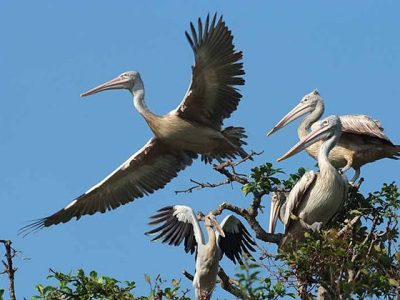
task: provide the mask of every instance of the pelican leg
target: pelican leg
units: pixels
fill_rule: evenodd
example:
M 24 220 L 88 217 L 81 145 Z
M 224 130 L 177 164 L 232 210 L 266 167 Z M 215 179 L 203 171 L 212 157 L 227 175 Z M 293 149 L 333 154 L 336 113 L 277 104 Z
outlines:
M 352 166 L 352 161 L 353 163 L 352 159 L 348 159 L 347 162 L 347 163 L 344 167 L 339 170 L 340 173 L 343 174 L 349 170 Z
M 355 173 L 353 177 L 349 182 L 350 185 L 354 186 L 356 180 L 359 178 L 360 174 L 360 168 L 356 168 L 355 171 Z

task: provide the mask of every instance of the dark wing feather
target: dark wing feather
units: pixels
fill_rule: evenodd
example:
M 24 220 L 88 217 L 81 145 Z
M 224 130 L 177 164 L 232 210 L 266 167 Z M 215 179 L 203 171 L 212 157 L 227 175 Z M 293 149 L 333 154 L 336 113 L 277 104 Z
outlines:
M 182 102 L 175 111 L 182 118 L 200 123 L 204 125 L 218 129 L 222 126 L 223 119 L 228 118 L 237 107 L 242 96 L 238 91 L 236 86 L 245 84 L 242 75 L 244 75 L 243 65 L 240 61 L 243 53 L 235 51 L 233 43 L 233 36 L 223 20 L 221 16 L 217 22 L 215 14 L 210 24 L 210 18 L 208 14 L 204 28 L 200 18 L 198 21 L 198 35 L 193 24 L 190 24 L 191 34 L 185 32 L 186 37 L 194 52 L 195 58 L 195 63 L 192 69 L 192 80 L 188 90 Z
M 153 225 L 162 223 L 161 225 L 154 229 L 145 233 L 147 235 L 157 235 L 151 241 L 162 239 L 162 243 L 167 243 L 170 245 L 179 246 L 184 240 L 185 251 L 193 254 L 197 246 L 197 242 L 195 238 L 194 226 L 198 226 L 197 220 L 191 208 L 186 206 L 176 205 L 162 208 L 157 212 L 159 213 L 149 218 L 153 220 L 148 224 Z
M 175 177 L 179 172 L 192 163 L 192 159 L 196 157 L 196 154 L 189 152 L 171 150 L 156 138 L 153 138 L 140 150 L 131 157 L 116 170 L 102 181 L 74 200 L 64 208 L 51 216 L 41 219 L 21 229 L 22 233 L 28 233 L 44 227 L 67 222 L 73 218 L 79 219 L 82 215 L 91 215 L 98 212 L 105 212 L 113 209 L 139 198 L 152 193 L 156 190 L 162 188 Z
M 243 254 L 244 254 L 251 259 L 251 255 L 250 251 L 255 251 L 254 247 L 256 244 L 252 238 L 250 234 L 244 226 L 239 219 L 232 215 L 230 215 L 225 218 L 221 224 L 221 227 L 225 234 L 225 238 L 218 234 L 218 245 L 222 252 L 221 259 L 223 254 L 224 254 L 231 260 L 236 264 L 236 262 L 242 265 L 242 260 Z

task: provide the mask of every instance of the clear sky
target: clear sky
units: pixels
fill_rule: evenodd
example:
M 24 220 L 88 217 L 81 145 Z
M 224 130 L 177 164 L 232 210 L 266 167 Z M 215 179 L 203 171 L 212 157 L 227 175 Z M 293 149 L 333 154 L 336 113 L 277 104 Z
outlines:
M 243 51 L 246 84 L 241 90 L 244 96 L 237 110 L 224 124 L 245 127 L 249 137 L 247 150 L 265 150 L 264 154 L 241 170 L 245 172 L 252 166 L 268 161 L 274 161 L 297 141 L 296 123 L 267 139 L 265 133 L 307 93 L 317 87 L 326 101 L 326 114 L 366 114 L 381 120 L 389 137 L 399 144 L 400 56 L 400 3 L 396 1 L 337 1 L 333 2 L 309 1 L 276 2 L 258 1 L 141 1 L 88 1 L 72 4 L 68 1 L 3 1 L 0 5 L 0 173 L 0 239 L 11 239 L 15 248 L 30 260 L 16 259 L 16 290 L 19 298 L 32 296 L 36 283 L 45 283 L 49 267 L 63 272 L 96 269 L 99 273 L 125 280 L 137 280 L 139 293 L 149 289 L 143 279 L 144 272 L 154 277 L 159 273 L 166 279 L 179 278 L 183 269 L 193 272 L 194 266 L 193 258 L 181 249 L 151 242 L 143 233 L 149 229 L 147 217 L 159 208 L 171 204 L 185 204 L 206 213 L 225 200 L 247 207 L 249 199 L 243 197 L 237 185 L 176 196 L 173 191 L 190 187 L 189 178 L 201 181 L 218 181 L 224 179 L 199 161 L 184 171 L 164 189 L 106 214 L 99 214 L 46 229 L 25 238 L 17 237 L 17 230 L 31 220 L 54 213 L 108 174 L 142 146 L 152 135 L 145 122 L 134 109 L 130 94 L 125 91 L 106 92 L 82 99 L 80 93 L 127 70 L 139 70 L 145 83 L 148 107 L 157 113 L 166 113 L 179 104 L 189 84 L 193 54 L 184 36 L 190 22 L 211 12 L 222 13 L 234 36 L 235 47 Z M 375 191 L 384 182 L 398 181 L 400 161 L 382 160 L 361 169 L 365 178 L 364 191 Z M 315 163 L 307 154 L 303 153 L 277 165 L 292 173 L 301 165 L 312 169 Z M 231 262 L 225 260 L 221 263 L 232 275 Z M 6 288 L 6 276 L 0 276 L 0 287 Z M 261 218 L 263 225 L 268 223 L 268 211 Z M 218 289 L 217 295 L 222 298 L 230 296 Z M 184 277 L 184 286 L 191 286 Z

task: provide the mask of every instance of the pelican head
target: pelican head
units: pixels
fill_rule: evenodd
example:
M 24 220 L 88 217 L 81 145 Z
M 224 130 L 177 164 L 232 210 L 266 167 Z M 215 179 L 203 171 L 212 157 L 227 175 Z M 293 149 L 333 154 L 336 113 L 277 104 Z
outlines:
M 269 137 L 273 133 L 277 131 L 291 122 L 302 116 L 307 113 L 309 113 L 316 109 L 317 105 L 323 105 L 323 99 L 316 89 L 310 93 L 304 96 L 299 103 L 274 126 L 267 134 Z
M 81 97 L 83 97 L 91 95 L 102 91 L 114 89 L 127 89 L 132 92 L 133 92 L 134 88 L 142 82 L 140 78 L 140 74 L 136 71 L 127 71 L 118 76 L 117 77 L 102 84 L 81 94 Z
M 276 228 L 277 218 L 281 218 L 281 217 L 284 213 L 286 199 L 286 195 L 285 192 L 279 191 L 275 191 L 271 193 L 271 205 L 270 210 L 269 227 L 268 232 L 270 233 L 274 233 Z
M 333 115 L 314 123 L 311 127 L 311 132 L 290 149 L 286 154 L 277 159 L 278 162 L 288 158 L 301 151 L 313 144 L 321 140 L 325 141 L 329 139 L 333 136 L 335 136 L 337 140 L 340 137 L 342 125 L 339 117 Z
M 213 214 L 210 214 L 206 215 L 204 220 L 205 224 L 206 227 L 210 227 L 211 228 L 215 231 L 219 233 L 222 237 L 225 237 L 225 234 L 221 227 L 217 221 L 214 215 Z

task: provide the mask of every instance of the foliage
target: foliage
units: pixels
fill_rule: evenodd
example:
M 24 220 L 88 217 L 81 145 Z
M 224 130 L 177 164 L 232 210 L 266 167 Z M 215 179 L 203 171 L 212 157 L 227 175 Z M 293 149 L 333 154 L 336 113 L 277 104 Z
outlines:
M 242 190 L 246 196 L 250 193 L 259 193 L 259 194 L 263 193 L 267 194 L 279 185 L 280 185 L 281 181 L 274 175 L 282 173 L 284 172 L 279 168 L 273 168 L 271 163 L 267 163 L 251 169 L 250 181 L 242 186 Z
M 186 300 L 190 299 L 185 296 L 188 291 L 180 291 L 180 281 L 172 280 L 172 287 L 168 287 L 162 290 L 161 286 L 166 282 L 158 276 L 153 285 L 149 276 L 145 276 L 146 281 L 150 284 L 150 292 L 148 296 L 135 296 L 133 292 L 136 286 L 134 281 L 126 281 L 122 282 L 110 277 L 103 276 L 99 276 L 96 271 L 91 271 L 88 277 L 81 268 L 75 275 L 52 271 L 48 278 L 58 280 L 58 286 L 44 286 L 39 283 L 36 287 L 39 294 L 32 297 L 33 300 L 43 299 L 47 300 L 54 299 L 78 299 L 82 300 L 99 299 L 129 300 L 140 299 L 162 299 L 163 295 L 167 299 Z M 177 295 L 182 293 L 182 297 Z
M 274 168 L 272 163 L 267 162 L 267 163 L 251 169 L 250 179 L 248 183 L 247 183 L 242 186 L 242 190 L 246 197 L 249 193 L 262 194 L 260 195 L 268 194 L 272 191 L 276 190 L 280 190 L 284 189 L 289 191 L 299 179 L 303 176 L 306 171 L 303 167 L 299 168 L 297 172 L 292 174 L 289 174 L 287 179 L 280 180 L 276 175 L 285 174 L 285 172 L 280 168 Z
M 316 296 L 318 288 L 323 288 L 329 299 L 363 299 L 368 297 L 397 298 L 400 287 L 400 255 L 398 222 L 400 218 L 400 192 L 395 182 L 388 184 L 384 184 L 380 190 L 365 196 L 359 192 L 359 187 L 350 187 L 347 200 L 342 209 L 326 227 L 314 232 L 306 232 L 303 241 L 288 242 L 288 246 L 283 249 L 279 249 L 276 255 L 270 254 L 265 249 L 262 258 L 268 258 L 268 262 L 255 262 L 246 260 L 235 277 L 221 283 L 222 287 L 234 295 L 243 295 L 243 299 L 265 299 L 296 298 L 295 292 L 303 298 L 312 298 Z M 176 299 L 187 300 L 188 290 L 182 290 L 180 280 L 173 280 L 169 283 L 157 276 L 153 281 L 147 274 L 144 278 L 149 285 L 149 292 L 147 296 L 134 295 L 135 282 L 131 281 L 122 282 L 113 278 L 99 275 L 93 270 L 87 276 L 83 270 L 78 270 L 76 275 L 51 271 L 48 278 L 57 281 L 56 286 L 40 284 L 36 286 L 38 294 L 33 299 L 164 299 Z M 267 232 L 257 232 L 261 226 L 257 221 L 258 211 L 265 202 L 264 197 L 274 191 L 289 192 L 306 170 L 300 167 L 297 172 L 282 179 L 284 172 L 270 163 L 266 163 L 252 169 L 249 177 L 236 177 L 225 169 L 221 173 L 242 185 L 242 190 L 245 195 L 252 194 L 253 198 L 249 210 L 225 204 L 225 208 L 242 216 L 249 224 L 260 240 L 269 241 L 261 238 Z M 0 290 L 0 300 L 3 299 L 4 290 Z M 209 188 L 214 185 L 202 185 Z M 231 286 L 225 287 L 226 281 Z
M 303 289 L 308 291 L 308 295 L 313 295 L 313 286 L 318 285 L 323 286 L 329 295 L 335 299 L 344 299 L 356 297 L 360 299 L 373 296 L 378 297 L 396 297 L 400 280 L 400 267 L 398 238 L 399 234 L 397 226 L 399 221 L 400 195 L 395 184 L 384 184 L 381 190 L 370 194 L 366 199 L 353 187 L 349 192 L 349 197 L 345 206 L 331 226 L 320 232 L 306 232 L 304 242 L 295 244 L 287 250 L 279 252 L 278 258 L 286 262 L 287 266 L 285 273 L 286 277 L 292 276 L 298 279 L 303 284 Z
M 262 270 L 261 265 L 253 262 L 249 263 L 246 263 L 240 266 L 241 272 L 235 274 L 238 283 L 238 287 L 243 295 L 247 295 L 248 299 L 256 300 L 267 299 L 280 299 L 286 296 L 295 299 L 296 297 L 294 293 L 289 293 L 287 289 L 282 281 L 276 281 L 274 284 L 269 277 L 259 277 Z

